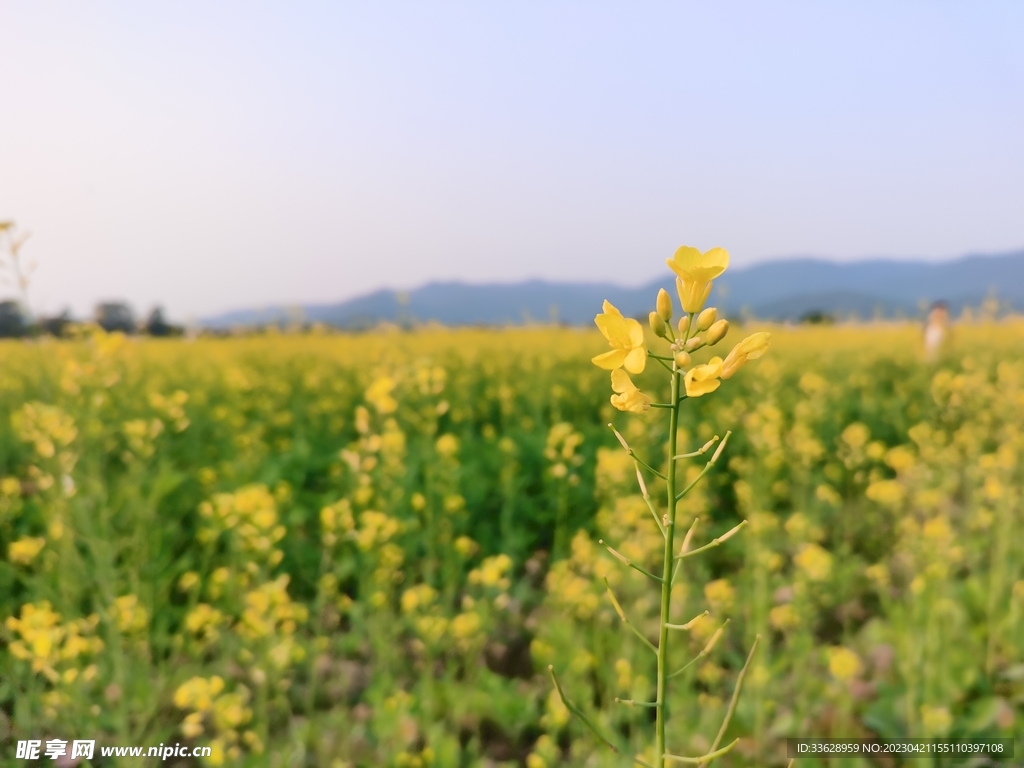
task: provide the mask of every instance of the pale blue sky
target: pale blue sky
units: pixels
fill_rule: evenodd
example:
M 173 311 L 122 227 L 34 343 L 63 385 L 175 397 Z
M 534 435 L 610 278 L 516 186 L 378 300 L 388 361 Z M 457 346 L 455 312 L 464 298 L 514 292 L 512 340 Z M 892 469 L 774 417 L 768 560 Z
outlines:
M 738 265 L 795 253 L 846 259 L 873 254 L 928 259 L 1024 246 L 1024 2 L 528 3 L 70 3 L 0 2 L 0 219 L 13 218 L 34 234 L 24 252 L 40 263 L 31 290 L 35 309 L 88 311 L 98 298 L 128 298 L 140 312 L 161 301 L 178 319 L 244 306 L 338 300 L 380 287 L 411 288 L 431 279 L 512 280 L 534 277 L 639 283 L 664 272 L 664 259 L 680 244 L 727 247 Z

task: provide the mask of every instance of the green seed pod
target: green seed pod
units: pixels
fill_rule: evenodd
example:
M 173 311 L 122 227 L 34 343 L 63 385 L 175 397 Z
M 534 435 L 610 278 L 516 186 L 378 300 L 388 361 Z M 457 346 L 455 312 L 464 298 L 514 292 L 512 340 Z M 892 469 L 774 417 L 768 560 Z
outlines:
M 708 346 L 713 346 L 723 339 L 726 335 L 730 326 L 726 319 L 721 319 L 712 324 L 708 330 L 707 337 L 707 342 Z
M 671 321 L 673 313 L 673 307 L 671 298 L 668 292 L 662 288 L 658 293 L 656 303 L 657 312 L 661 319 L 666 323 Z
M 713 307 L 705 308 L 698 316 L 697 321 L 697 330 L 702 331 L 706 330 L 715 322 L 717 315 L 717 309 Z

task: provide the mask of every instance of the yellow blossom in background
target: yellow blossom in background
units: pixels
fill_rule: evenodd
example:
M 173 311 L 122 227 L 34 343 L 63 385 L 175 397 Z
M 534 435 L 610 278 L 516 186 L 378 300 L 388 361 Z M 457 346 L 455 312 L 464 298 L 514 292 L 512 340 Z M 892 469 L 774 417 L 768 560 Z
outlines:
M 177 687 L 174 693 L 174 706 L 181 710 L 189 709 L 204 712 L 212 708 L 214 697 L 224 689 L 224 679 L 217 674 L 210 678 L 196 677 L 189 679 Z
M 199 574 L 194 571 L 188 571 L 179 578 L 178 585 L 178 589 L 183 592 L 189 592 L 196 588 L 200 583 L 200 579 Z
M 861 661 L 857 654 L 845 647 L 833 647 L 828 649 L 829 670 L 832 676 L 841 682 L 846 682 L 854 678 L 859 674 L 861 667 Z
M 365 399 L 381 414 L 387 414 L 395 412 L 398 407 L 398 401 L 391 395 L 396 386 L 396 382 L 390 376 L 381 376 L 374 381 L 367 389 L 364 395 Z
M 639 322 L 631 318 L 624 318 L 620 311 L 609 302 L 604 301 L 603 314 L 595 316 L 595 322 L 613 349 L 592 358 L 594 364 L 606 370 L 616 370 L 624 367 L 630 373 L 639 374 L 645 369 L 647 357 L 643 329 Z
M 800 625 L 799 616 L 793 606 L 789 603 L 773 607 L 769 613 L 769 621 L 772 627 L 780 632 L 784 632 Z
M 359 548 L 364 551 L 368 551 L 387 542 L 402 530 L 402 524 L 398 520 L 383 513 L 372 510 L 367 510 L 359 515 L 359 527 L 355 533 L 355 540 Z
M 638 389 L 627 374 L 623 370 L 619 369 L 611 372 L 612 389 L 616 393 L 609 398 L 612 404 L 617 410 L 639 413 L 643 413 L 650 409 L 651 402 L 649 398 Z
M 705 364 L 695 366 L 686 373 L 684 379 L 686 393 L 688 397 L 699 397 L 717 390 L 721 384 L 719 377 L 722 376 L 723 368 L 722 358 L 714 357 Z
M 680 246 L 671 259 L 666 260 L 667 265 L 677 276 L 677 288 L 682 306 L 686 312 L 693 314 L 701 310 L 711 291 L 712 281 L 723 273 L 729 267 L 729 254 L 724 248 L 713 248 L 703 254 L 696 248 L 688 246 Z
M 545 713 L 541 719 L 541 725 L 550 731 L 555 732 L 567 724 L 571 714 L 562 701 L 557 691 L 553 689 L 546 699 L 545 704 Z
M 276 500 L 264 484 L 253 484 L 239 489 L 233 493 L 217 493 L 211 500 L 200 505 L 199 512 L 209 525 L 200 531 L 200 540 L 206 542 L 214 541 L 222 532 L 230 532 L 230 537 L 244 553 L 264 559 L 271 565 L 278 564 L 284 554 L 274 546 L 286 535 L 286 528 L 279 523 Z
M 60 614 L 54 611 L 48 601 L 24 604 L 20 610 L 20 619 L 10 615 L 3 624 L 13 634 L 13 638 L 7 646 L 11 656 L 20 660 L 30 662 L 32 671 L 42 675 L 53 683 L 62 678 L 56 667 L 65 662 L 76 662 L 82 656 L 96 654 L 103 650 L 104 644 L 101 639 L 92 635 L 99 622 L 99 616 L 94 614 L 86 618 L 64 622 Z
M 882 589 L 888 587 L 890 582 L 890 576 L 888 568 L 885 564 L 880 563 L 868 566 L 865 570 L 865 574 L 868 578 L 878 589 Z
M 77 438 L 78 431 L 73 418 L 58 407 L 38 402 L 29 402 L 11 416 L 11 420 L 16 434 L 22 441 L 32 443 L 36 453 L 42 460 L 54 457 L 58 449 L 67 447 Z
M 446 458 L 454 458 L 458 453 L 460 444 L 457 436 L 450 434 L 445 434 L 438 438 L 435 444 L 436 449 L 439 455 Z
M 185 624 L 186 630 L 203 642 L 214 642 L 219 636 L 219 628 L 223 623 L 225 618 L 222 612 L 205 603 L 200 603 L 186 615 Z
M 727 612 L 732 608 L 736 592 L 735 588 L 725 579 L 717 579 L 705 585 L 704 590 L 704 594 L 712 611 L 717 614 Z
M 453 638 L 465 647 L 464 644 L 476 638 L 481 629 L 481 620 L 479 614 L 473 611 L 468 611 L 457 615 L 450 621 L 450 630 Z
M 488 587 L 496 587 L 506 590 L 510 587 L 511 583 L 507 576 L 513 565 L 511 558 L 507 555 L 501 554 L 486 559 L 480 567 L 471 571 L 468 577 L 469 584 L 478 584 Z
M 219 731 L 236 730 L 252 718 L 252 710 L 245 706 L 245 696 L 240 693 L 232 693 L 219 696 L 213 703 L 212 711 L 214 724 Z
M 454 545 L 455 550 L 464 558 L 470 558 L 479 550 L 479 546 L 474 540 L 467 536 L 460 536 L 455 540 Z
M 12 563 L 24 565 L 30 563 L 42 550 L 46 544 L 46 539 L 42 537 L 25 537 L 18 540 L 11 542 L 8 549 L 8 558 Z
M 899 474 L 914 466 L 916 462 L 916 458 L 912 450 L 909 446 L 897 446 L 888 450 L 885 456 L 885 462 Z
M 437 592 L 430 585 L 424 584 L 420 584 L 405 591 L 402 596 L 401 601 L 401 608 L 403 612 L 410 613 L 418 609 L 430 606 L 437 599 Z
M 794 562 L 810 581 L 821 581 L 827 579 L 831 572 L 832 566 L 832 555 L 817 544 L 803 544 L 794 558 Z
M 870 437 L 870 429 L 864 424 L 860 422 L 854 422 L 846 427 L 843 431 L 841 436 L 843 441 L 852 448 L 857 449 L 861 448 L 866 444 Z
M 946 736 L 949 732 L 953 723 L 953 719 L 948 707 L 942 706 L 921 705 L 920 710 L 921 724 L 926 735 L 930 737 L 939 737 Z
M 149 618 L 148 613 L 144 607 L 140 605 L 137 595 L 131 594 L 116 598 L 112 609 L 112 613 L 116 626 L 121 633 L 128 634 L 136 633 L 144 630 L 147 626 Z
M 902 485 L 896 480 L 877 480 L 869 485 L 865 492 L 867 498 L 883 506 L 894 508 L 898 506 L 903 500 L 905 496 L 905 491 Z

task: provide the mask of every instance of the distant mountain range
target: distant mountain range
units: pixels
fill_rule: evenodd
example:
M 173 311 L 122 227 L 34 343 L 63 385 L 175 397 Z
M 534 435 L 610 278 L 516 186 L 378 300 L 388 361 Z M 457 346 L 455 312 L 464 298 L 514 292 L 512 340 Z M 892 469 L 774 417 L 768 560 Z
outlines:
M 838 318 L 918 317 L 933 300 L 946 300 L 955 315 L 965 306 L 976 307 L 993 294 L 1004 306 L 1024 311 L 1024 251 L 994 255 L 971 255 L 937 264 L 884 259 L 837 263 L 815 258 L 782 259 L 731 270 L 716 282 L 710 302 L 726 313 L 770 320 L 797 320 L 815 311 Z M 573 325 L 590 324 L 606 297 L 628 315 L 643 316 L 652 308 L 658 287 L 665 287 L 675 296 L 671 275 L 636 289 L 605 283 L 561 283 L 536 280 L 507 284 L 470 284 L 459 282 L 434 282 L 408 292 L 381 290 L 343 302 L 295 307 L 277 306 L 259 310 L 239 310 L 204 319 L 203 326 L 214 329 L 293 322 L 297 319 L 351 329 L 371 327 L 381 322 L 408 323 L 435 321 L 447 325 L 511 325 L 535 322 L 558 322 Z

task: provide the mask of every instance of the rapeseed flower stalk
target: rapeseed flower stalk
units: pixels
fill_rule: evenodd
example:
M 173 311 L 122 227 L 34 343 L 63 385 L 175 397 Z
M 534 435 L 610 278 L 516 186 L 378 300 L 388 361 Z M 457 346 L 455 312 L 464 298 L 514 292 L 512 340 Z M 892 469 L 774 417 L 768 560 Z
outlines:
M 639 322 L 626 319 L 609 301 L 594 321 L 614 349 L 592 359 L 597 366 L 611 370 L 612 406 L 621 411 L 642 414 L 654 409 L 668 411 L 668 466 L 664 473 L 638 457 L 619 431 L 614 433 L 633 464 L 643 500 L 652 514 L 663 541 L 661 573 L 648 571 L 627 555 L 631 549 L 629 540 L 620 544 L 623 552 L 599 540 L 614 558 L 660 585 L 660 621 L 656 643 L 631 620 L 613 592 L 609 578 L 604 578 L 608 596 L 621 622 L 657 657 L 657 692 L 655 701 L 616 700 L 630 707 L 654 708 L 656 733 L 654 748 L 632 758 L 634 763 L 649 768 L 664 768 L 665 764 L 678 762 L 705 765 L 729 751 L 738 743 L 721 744 L 735 709 L 742 683 L 758 642 L 757 636 L 736 682 L 735 690 L 716 738 L 705 754 L 691 758 L 672 753 L 667 740 L 668 680 L 707 657 L 725 632 L 725 623 L 716 628 L 703 614 L 684 624 L 672 623 L 673 588 L 685 559 L 726 542 L 746 524 L 746 520 L 704 546 L 694 547 L 695 518 L 678 550 L 675 539 L 678 504 L 719 460 L 731 432 L 720 441 L 717 435 L 693 452 L 678 455 L 679 414 L 686 400 L 711 394 L 750 360 L 760 357 L 769 345 L 769 333 L 757 333 L 738 343 L 725 359 L 716 356 L 704 363 L 693 366 L 691 354 L 703 347 L 720 342 L 729 329 L 714 307 L 703 308 L 714 281 L 729 265 L 729 252 L 717 247 L 705 253 L 683 245 L 667 263 L 676 274 L 680 300 L 687 313 L 678 323 L 678 337 L 672 332 L 672 299 L 662 290 L 649 317 L 652 330 L 670 346 L 665 355 L 646 350 Z M 628 373 L 643 372 L 647 356 L 657 361 L 669 374 L 671 395 L 668 403 L 655 403 L 634 384 Z M 675 632 L 685 632 L 704 646 L 697 656 L 679 670 L 669 669 L 670 636 Z M 550 664 L 549 669 L 561 706 L 581 719 L 606 746 L 619 753 L 625 750 L 600 732 L 584 711 L 569 701 Z M 716 612 L 730 609 L 735 598 L 735 588 L 724 578 L 705 586 L 705 598 Z M 718 446 L 702 471 L 686 476 L 686 487 L 679 489 L 680 462 L 706 454 L 718 442 Z M 660 513 L 647 488 L 643 470 L 666 484 L 666 510 Z M 710 683 L 722 676 L 722 670 L 712 663 L 700 667 L 700 678 Z M 586 583 L 561 583 L 564 595 L 587 596 Z M 618 677 L 628 682 L 626 665 L 616 662 Z M 573 541 L 574 557 L 587 540 Z M 558 571 L 566 578 L 575 579 L 568 571 Z M 808 563 L 814 569 L 821 570 L 819 563 Z M 542 764 L 540 756 L 533 763 Z

